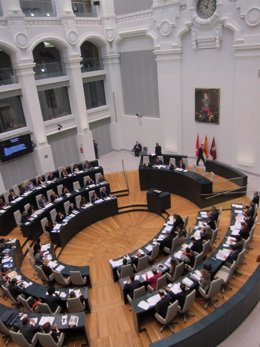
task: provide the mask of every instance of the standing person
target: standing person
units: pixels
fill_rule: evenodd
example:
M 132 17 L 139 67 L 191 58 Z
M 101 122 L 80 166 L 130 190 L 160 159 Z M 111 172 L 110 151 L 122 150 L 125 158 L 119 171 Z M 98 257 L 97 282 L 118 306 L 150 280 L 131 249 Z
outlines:
M 199 166 L 200 159 L 201 160 L 202 160 L 204 164 L 205 167 L 206 165 L 205 160 L 203 154 L 204 150 L 204 146 L 202 143 L 198 151 L 198 155 L 196 165 Z
M 142 149 L 142 146 L 141 145 L 137 140 L 133 148 L 133 150 L 135 154 L 135 157 L 139 157 L 140 153 Z
M 96 159 L 99 159 L 98 152 L 98 145 L 96 141 L 94 139 L 93 142 L 95 154 Z
M 160 143 L 156 143 L 155 150 L 155 154 L 157 155 L 161 155 L 162 153 L 162 149 L 160 145 L 158 144 Z

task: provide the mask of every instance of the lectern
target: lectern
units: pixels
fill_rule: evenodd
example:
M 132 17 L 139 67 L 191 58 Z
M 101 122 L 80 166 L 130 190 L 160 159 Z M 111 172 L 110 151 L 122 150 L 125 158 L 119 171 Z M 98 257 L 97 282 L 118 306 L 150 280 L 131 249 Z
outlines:
M 155 213 L 160 214 L 167 209 L 168 209 L 172 206 L 171 205 L 170 193 L 166 192 L 162 192 L 158 190 L 157 190 L 152 189 L 147 192 L 147 202 L 148 210 Z

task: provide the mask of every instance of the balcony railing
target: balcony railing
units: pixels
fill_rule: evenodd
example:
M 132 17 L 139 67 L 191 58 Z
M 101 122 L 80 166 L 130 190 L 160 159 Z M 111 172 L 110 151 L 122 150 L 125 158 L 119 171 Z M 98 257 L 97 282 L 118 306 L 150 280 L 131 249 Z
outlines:
M 38 64 L 38 62 L 34 68 L 35 74 L 35 78 L 36 80 L 54 77 L 60 76 L 64 76 L 66 74 L 65 72 L 65 68 L 64 68 L 62 63 L 60 62 L 55 62 L 51 63 L 44 63 Z
M 90 1 L 82 2 L 76 1 L 72 1 L 72 7 L 74 14 L 78 17 L 95 17 L 97 16 L 96 7 L 92 5 Z
M 16 76 L 15 76 L 12 68 L 4 68 L 0 69 L 0 85 L 6 85 L 10 84 L 17 83 L 17 79 Z
M 22 10 L 25 15 L 25 16 L 32 17 L 51 17 L 56 15 L 56 12 L 51 1 L 43 1 L 45 0 L 40 1 L 24 0 L 20 0 L 20 5 Z
M 99 59 L 100 58 L 83 58 L 80 64 L 81 64 L 81 72 L 88 72 L 92 71 L 101 70 L 103 69 L 103 66 Z

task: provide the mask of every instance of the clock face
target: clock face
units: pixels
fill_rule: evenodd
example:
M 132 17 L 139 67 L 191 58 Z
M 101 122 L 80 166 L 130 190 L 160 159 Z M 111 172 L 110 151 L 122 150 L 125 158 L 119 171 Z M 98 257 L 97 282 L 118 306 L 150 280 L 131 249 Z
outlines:
M 207 19 L 211 17 L 214 13 L 216 9 L 216 0 L 198 0 L 197 2 L 197 6 L 196 8 L 198 16 L 203 19 Z

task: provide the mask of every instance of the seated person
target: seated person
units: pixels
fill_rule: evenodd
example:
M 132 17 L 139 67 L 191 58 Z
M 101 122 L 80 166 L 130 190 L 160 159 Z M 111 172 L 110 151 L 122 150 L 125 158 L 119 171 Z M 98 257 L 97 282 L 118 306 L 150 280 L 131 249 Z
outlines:
M 78 164 L 74 164 L 73 166 L 73 170 L 71 170 L 75 173 L 78 173 L 80 171 L 79 168 Z
M 28 317 L 24 317 L 20 323 L 19 326 L 20 331 L 30 345 L 31 343 L 33 338 L 36 333 L 40 331 L 40 330 L 39 326 L 34 326 L 34 325 L 30 323 L 30 319 Z
M 191 239 L 192 243 L 193 243 L 191 247 L 191 251 L 194 252 L 201 253 L 203 249 L 203 237 L 199 238 L 201 239 L 196 240 L 195 237 L 191 237 Z
M 199 270 L 201 274 L 201 277 L 199 281 L 199 286 L 206 291 L 209 289 L 211 282 L 211 275 L 209 271 L 205 268 Z
M 61 178 L 63 178 L 68 177 L 68 173 L 65 167 L 63 167 L 60 174 Z
M 155 289 L 157 284 L 157 280 L 162 276 L 162 273 L 158 272 L 156 268 L 153 268 L 152 270 L 153 276 L 150 278 L 149 279 L 146 273 L 146 281 L 153 289 L 154 291 Z
M 101 183 L 106 181 L 103 174 L 101 174 L 98 179 L 98 183 Z
M 237 261 L 238 256 L 241 251 L 240 247 L 235 244 L 231 244 L 230 246 L 231 252 L 227 258 L 226 259 L 224 265 L 231 266 L 229 265 L 233 263 L 233 261 Z
M 209 225 L 205 225 L 202 229 L 201 233 L 201 237 L 205 238 L 203 239 L 205 240 L 209 240 L 211 239 L 213 234 L 213 230 L 211 229 Z
M 93 168 L 92 164 L 91 164 L 87 159 L 83 165 L 83 169 L 86 170 Z
M 259 192 L 254 192 L 253 198 L 252 199 L 252 203 L 257 205 L 258 207 L 259 205 Z
M 7 204 L 5 202 L 3 197 L 1 197 L 0 200 L 0 209 L 1 209 L 7 206 Z
M 37 179 L 37 183 L 36 181 L 37 185 L 38 186 L 46 186 L 46 180 L 44 175 L 41 176 L 40 175 Z
M 35 212 L 35 208 L 33 204 L 30 204 L 30 206 L 28 210 L 28 216 L 33 216 L 31 215 Z
M 161 159 L 157 158 L 154 160 L 154 165 L 163 165 L 163 161 Z
M 239 234 L 243 239 L 247 239 L 249 236 L 249 230 L 248 226 L 245 222 L 241 222 L 241 227 L 239 233 Z
M 28 222 L 29 220 L 28 221 L 28 216 L 26 212 L 27 211 L 23 211 L 21 217 L 21 222 L 20 220 L 21 224 L 24 224 Z
M 16 301 L 17 299 L 17 298 L 19 295 L 23 293 L 22 286 L 18 285 L 18 282 L 17 278 L 13 278 L 9 284 L 8 287 L 8 289 L 11 294 Z
M 165 236 L 166 236 L 160 243 L 160 250 L 163 251 L 164 247 L 170 248 L 171 250 L 172 242 L 173 238 L 174 240 L 175 235 L 174 231 L 173 234 L 171 231 L 167 231 Z
M 51 203 L 54 203 L 56 199 L 60 198 L 59 197 L 55 191 L 53 189 L 50 195 L 50 199 Z
M 183 251 L 181 255 L 181 260 L 185 262 L 186 264 L 191 266 L 192 267 L 194 265 L 195 257 L 194 253 L 193 253 L 189 247 L 186 247 Z
M 69 298 L 76 298 L 77 296 L 75 292 L 75 291 L 72 290 L 69 294 Z M 84 298 L 82 294 L 79 296 L 79 298 L 82 304 L 84 304 Z
M 57 179 L 53 172 L 49 172 L 48 176 L 47 177 L 47 181 L 53 181 L 57 180 Z
M 181 157 L 178 161 L 176 158 L 176 167 L 184 170 L 186 169 L 186 167 L 184 163 L 182 158 Z
M 48 304 L 52 312 L 55 312 L 59 305 L 60 307 L 61 305 L 61 300 L 58 294 L 55 293 L 55 288 L 53 286 L 49 286 L 47 290 L 47 294 L 46 294 L 44 299 L 47 304 Z
M 66 195 L 67 193 L 68 195 L 69 191 L 67 187 L 63 185 L 61 195 L 61 197 L 65 197 Z
M 85 182 L 85 187 L 89 187 L 87 186 L 94 184 L 94 181 L 89 177 Z
M 207 225 L 210 226 L 210 229 L 215 230 L 216 228 L 216 222 L 212 216 L 212 214 L 210 211 L 208 215 Z
M 159 290 L 158 293 L 159 294 L 161 299 L 157 303 L 155 307 L 155 312 L 159 314 L 160 316 L 164 318 L 166 317 L 168 308 L 171 303 L 171 299 L 170 296 L 166 295 L 168 296 L 165 295 L 163 290 Z
M 174 259 L 176 258 L 171 258 L 170 263 L 170 268 L 168 272 L 171 276 L 173 276 L 175 271 L 175 269 L 178 264 L 178 262 Z
M 174 170 L 175 168 L 176 167 L 172 164 L 174 163 L 170 163 L 169 168 L 170 170 Z
M 140 143 L 139 144 L 137 140 L 134 146 L 132 151 L 135 153 L 135 157 L 139 157 L 140 153 L 142 149 L 142 147 Z
M 167 297 L 171 300 L 169 301 L 174 302 L 176 300 L 178 300 L 178 304 L 181 308 L 182 309 L 184 305 L 186 296 L 189 294 L 190 290 L 186 290 L 186 287 L 184 283 L 181 283 L 180 286 L 181 292 L 174 294 L 171 290 L 170 292 L 170 288 L 166 287 L 165 289 L 167 292 Z
M 96 192 L 94 191 L 92 195 L 91 196 L 90 202 L 93 203 L 98 200 L 99 200 L 99 198 Z
M 173 230 L 176 230 L 177 226 L 178 227 L 182 229 L 184 228 L 184 222 L 181 216 L 177 214 L 175 214 L 173 215 L 174 221 L 173 226 Z
M 38 249 L 34 256 L 35 261 L 35 265 L 37 265 L 41 266 L 43 262 L 43 251 L 42 253 L 41 249 Z
M 48 333 L 48 335 L 51 331 L 51 335 L 55 342 L 58 342 L 60 333 L 58 329 L 58 328 L 57 324 L 54 325 L 54 329 L 51 329 L 51 325 L 50 322 L 46 322 L 42 327 L 44 333 Z
M 15 193 L 13 189 L 11 189 L 10 188 L 9 193 L 8 199 L 9 203 L 13 201 L 18 197 Z
M 20 193 L 20 195 L 21 195 L 25 194 L 28 190 L 27 186 L 26 186 L 23 184 L 21 184 L 19 189 Z
M 137 268 L 138 263 L 138 259 L 143 256 L 145 255 L 145 254 L 139 251 L 138 251 L 133 255 L 132 255 L 130 259 L 131 259 L 131 264 L 135 265 Z
M 81 208 L 85 206 L 87 203 L 86 197 L 84 196 L 81 197 L 80 206 Z
M 32 181 L 28 181 L 26 185 L 27 189 L 27 191 L 32 191 L 34 189 L 34 185 Z
M 65 215 L 60 211 L 58 211 L 57 214 L 56 219 L 56 223 L 62 223 L 62 222 L 65 217 Z
M 49 261 L 45 258 L 46 259 L 43 259 L 42 265 L 42 269 L 43 271 L 46 276 L 47 277 L 49 278 L 52 274 L 53 273 L 52 269 L 48 266 Z
M 106 199 L 104 198 L 110 197 L 110 196 L 109 192 L 108 192 L 106 187 L 102 187 L 100 191 L 100 198 L 102 199 Z
M 53 228 L 53 224 L 51 220 L 48 220 L 45 225 L 45 229 L 47 232 L 51 232 Z
M 38 251 L 39 250 L 41 250 L 41 243 L 40 245 L 41 240 L 39 237 L 35 242 L 33 246 L 33 249 L 34 257 L 35 255 Z
M 40 208 L 45 208 L 45 207 L 48 203 L 48 202 L 45 196 L 44 197 L 43 193 L 38 201 L 38 204 Z
M 211 215 L 214 221 L 217 222 L 219 215 L 219 210 L 214 206 L 212 206 L 211 211 Z
M 70 202 L 70 207 L 69 205 L 68 213 L 71 214 L 75 209 L 76 211 L 76 208 L 73 202 Z
M 251 217 L 250 212 L 247 212 L 244 217 L 244 221 L 247 225 L 250 231 L 252 227 L 253 227 L 255 220 L 254 216 L 252 216 Z
M 129 295 L 133 300 L 133 294 L 135 289 L 139 288 L 141 286 L 141 282 L 139 280 L 135 280 L 135 276 L 136 275 L 132 274 L 129 279 L 125 284 L 123 289 L 125 293 L 125 295 L 129 294 Z
M 245 238 L 244 240 L 240 235 L 234 235 L 236 236 L 232 236 L 236 239 L 235 244 L 240 251 L 242 251 L 244 247 L 245 242 Z

